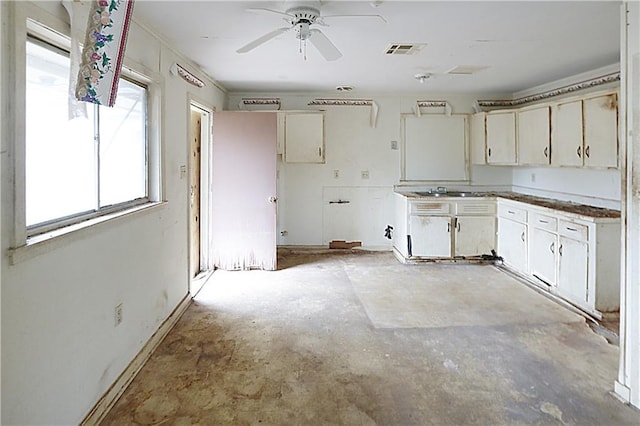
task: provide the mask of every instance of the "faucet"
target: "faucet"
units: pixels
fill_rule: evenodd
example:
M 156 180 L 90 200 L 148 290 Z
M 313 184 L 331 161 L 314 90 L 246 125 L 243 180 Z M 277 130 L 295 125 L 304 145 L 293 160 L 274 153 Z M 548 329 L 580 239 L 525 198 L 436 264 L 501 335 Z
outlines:
M 436 188 L 436 192 L 439 193 L 445 193 L 447 192 L 447 188 L 443 186 L 440 186 Z

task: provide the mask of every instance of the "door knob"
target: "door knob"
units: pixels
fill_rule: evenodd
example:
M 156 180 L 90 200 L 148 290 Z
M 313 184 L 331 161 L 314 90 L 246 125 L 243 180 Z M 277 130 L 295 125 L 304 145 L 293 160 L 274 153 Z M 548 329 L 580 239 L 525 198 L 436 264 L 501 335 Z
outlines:
M 273 196 L 270 196 L 268 200 L 269 202 L 273 203 L 277 202 L 277 197 Z

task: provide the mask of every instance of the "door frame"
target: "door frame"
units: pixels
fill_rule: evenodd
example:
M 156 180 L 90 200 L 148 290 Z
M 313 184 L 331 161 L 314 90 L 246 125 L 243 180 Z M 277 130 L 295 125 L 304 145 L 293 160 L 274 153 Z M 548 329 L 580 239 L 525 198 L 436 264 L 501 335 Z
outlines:
M 211 228 L 212 222 L 211 211 L 212 169 L 211 171 L 212 149 L 213 115 L 215 108 L 189 94 L 187 113 L 187 140 L 190 140 L 192 135 L 191 114 L 193 110 L 199 111 L 202 117 L 201 128 L 200 173 L 200 262 L 200 271 L 192 277 L 191 264 L 191 218 L 192 214 L 189 199 L 191 178 L 193 171 L 190 166 L 190 148 L 187 148 L 187 165 L 188 173 L 186 185 L 187 189 L 187 262 L 188 290 L 192 297 L 196 295 L 213 272 L 214 268 L 211 259 Z

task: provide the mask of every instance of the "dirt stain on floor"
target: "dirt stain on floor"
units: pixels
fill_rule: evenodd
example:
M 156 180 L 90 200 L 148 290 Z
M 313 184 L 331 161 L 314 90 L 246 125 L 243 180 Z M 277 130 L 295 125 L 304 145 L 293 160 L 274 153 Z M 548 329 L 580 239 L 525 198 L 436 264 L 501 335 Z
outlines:
M 460 327 L 455 326 L 375 329 L 369 319 L 346 270 L 367 273 L 371 265 L 396 265 L 393 255 L 385 254 L 288 254 L 281 270 L 267 273 L 258 271 L 215 273 L 103 421 L 102 425 L 244 425 L 333 424 L 346 425 L 557 424 L 568 419 L 577 424 L 637 424 L 637 412 L 608 396 L 617 370 L 618 351 L 579 321 L 566 322 L 566 316 L 550 317 L 542 324 Z M 409 278 L 418 287 L 433 274 L 432 265 L 411 266 L 401 278 L 404 285 Z M 478 282 L 495 275 L 495 269 L 487 265 L 486 276 L 477 275 Z M 398 284 L 391 280 L 386 283 L 388 293 Z M 512 285 L 531 290 L 514 280 Z M 476 285 L 472 280 L 455 285 Z M 592 364 L 598 364 L 597 374 L 593 374 Z M 535 369 L 543 367 L 546 371 L 540 375 Z

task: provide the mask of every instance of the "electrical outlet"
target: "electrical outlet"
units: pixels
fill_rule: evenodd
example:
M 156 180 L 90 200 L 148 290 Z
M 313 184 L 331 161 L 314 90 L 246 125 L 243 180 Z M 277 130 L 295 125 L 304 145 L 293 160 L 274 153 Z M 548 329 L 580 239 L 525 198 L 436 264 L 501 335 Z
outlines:
M 338 177 L 339 179 L 339 170 L 333 170 L 333 177 L 337 179 Z
M 368 170 L 364 170 L 362 171 L 361 172 L 361 178 L 364 179 L 369 179 L 369 172 Z
M 187 173 L 187 169 L 186 165 L 181 165 L 180 168 L 180 179 L 184 179 L 185 178 Z
M 536 182 L 536 175 L 535 173 L 531 173 L 530 178 L 530 179 L 532 183 L 535 182 Z
M 391 143 L 391 149 L 394 150 L 398 150 L 398 141 L 392 140 Z
M 119 304 L 115 306 L 114 313 L 114 318 L 115 326 L 117 326 L 120 324 L 121 324 L 123 318 L 122 307 L 122 303 L 119 303 Z

